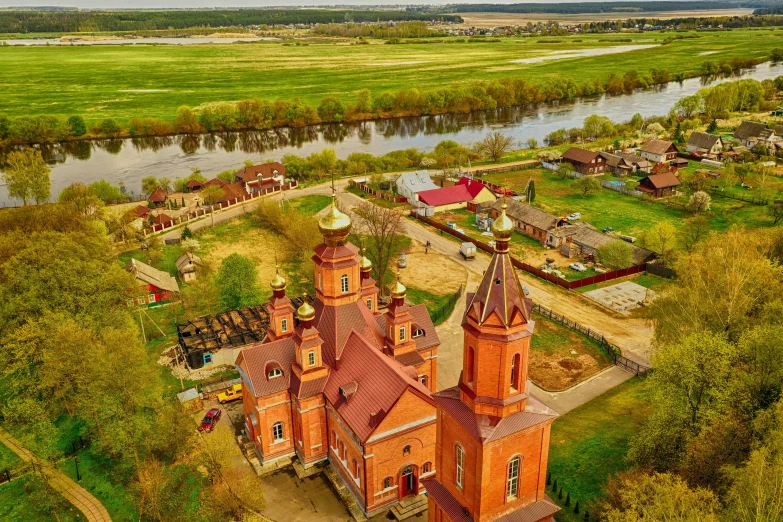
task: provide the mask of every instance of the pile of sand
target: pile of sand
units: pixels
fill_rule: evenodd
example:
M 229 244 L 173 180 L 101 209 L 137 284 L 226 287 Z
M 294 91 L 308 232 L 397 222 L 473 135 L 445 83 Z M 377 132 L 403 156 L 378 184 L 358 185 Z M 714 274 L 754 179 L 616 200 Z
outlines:
M 537 351 L 530 351 L 529 373 L 530 379 L 539 386 L 550 391 L 557 391 L 565 389 L 597 373 L 600 369 L 597 362 L 589 354 L 584 354 L 574 357 L 565 357 L 558 355 L 550 355 Z

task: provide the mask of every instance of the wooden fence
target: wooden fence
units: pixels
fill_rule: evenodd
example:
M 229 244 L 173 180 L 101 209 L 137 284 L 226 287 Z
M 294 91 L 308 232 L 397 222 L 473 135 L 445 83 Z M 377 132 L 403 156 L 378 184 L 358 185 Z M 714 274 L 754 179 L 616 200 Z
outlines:
M 728 193 L 717 188 L 711 188 L 710 191 L 711 194 L 719 197 L 731 199 L 741 201 L 755 205 L 764 206 L 768 205 L 770 202 L 770 200 L 761 198 L 757 198 L 746 194 L 734 194 Z
M 510 256 L 512 265 L 517 268 L 546 281 L 566 289 L 571 290 L 636 274 L 645 271 L 648 265 L 647 263 L 588 277 L 574 281 L 569 281 L 546 272 Z M 412 216 L 425 223 L 464 241 L 473 243 L 477 248 L 490 254 L 494 254 L 494 249 L 485 243 L 431 219 L 413 212 Z

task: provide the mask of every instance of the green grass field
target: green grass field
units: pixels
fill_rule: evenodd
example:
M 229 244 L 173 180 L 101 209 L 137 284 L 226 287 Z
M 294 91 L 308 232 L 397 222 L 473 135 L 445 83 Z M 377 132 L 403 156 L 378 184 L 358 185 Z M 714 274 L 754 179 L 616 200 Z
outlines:
M 672 35 L 668 33 L 627 34 L 632 42 L 610 42 L 606 35 L 585 35 L 551 38 L 503 38 L 500 42 L 385 45 L 376 40 L 370 45 L 351 45 L 350 40 L 336 39 L 331 43 L 285 44 L 278 42 L 208 45 L 68 46 L 0 47 L 0 93 L 0 112 L 14 117 L 41 114 L 65 115 L 80 114 L 92 122 L 111 117 L 123 122 L 136 115 L 172 119 L 178 106 L 252 98 L 300 100 L 315 105 L 327 94 L 349 101 L 360 88 L 369 88 L 374 94 L 406 88 L 430 89 L 475 79 L 523 78 L 536 84 L 551 78 L 570 77 L 580 83 L 632 69 L 646 72 L 652 67 L 669 69 L 673 73 L 696 73 L 704 60 L 719 61 L 734 57 L 766 57 L 774 47 L 783 47 L 783 32 L 763 29 L 697 33 L 698 39 L 677 40 L 667 45 L 609 55 L 520 64 L 512 60 L 541 56 L 553 52 L 620 45 L 656 45 Z M 698 55 L 707 48 L 710 56 Z
M 647 415 L 650 393 L 643 378 L 636 377 L 607 392 L 595 399 L 557 419 L 553 424 L 550 441 L 549 472 L 563 490 L 563 500 L 567 491 L 571 496 L 571 507 L 578 499 L 582 511 L 601 496 L 604 487 L 611 476 L 630 467 L 625 459 L 631 437 Z M 582 519 L 581 515 L 577 517 L 568 507 L 556 516 L 558 521 L 575 522 Z M 553 499 L 557 499 L 556 493 L 548 488 L 547 492 Z

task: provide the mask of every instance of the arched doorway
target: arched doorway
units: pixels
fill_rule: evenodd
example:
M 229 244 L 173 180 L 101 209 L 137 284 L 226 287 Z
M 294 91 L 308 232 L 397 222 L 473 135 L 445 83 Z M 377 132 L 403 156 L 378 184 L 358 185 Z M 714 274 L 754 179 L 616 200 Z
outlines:
M 409 495 L 418 495 L 418 468 L 414 465 L 410 465 L 403 468 L 401 472 L 400 483 L 400 498 L 403 498 Z

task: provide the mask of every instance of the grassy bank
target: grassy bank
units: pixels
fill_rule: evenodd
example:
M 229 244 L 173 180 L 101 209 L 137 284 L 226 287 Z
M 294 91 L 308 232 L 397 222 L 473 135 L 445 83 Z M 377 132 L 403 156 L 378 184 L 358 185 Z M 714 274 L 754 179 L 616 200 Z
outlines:
M 602 56 L 558 59 L 536 63 L 518 63 L 514 60 L 544 56 L 554 52 L 617 46 L 603 35 L 583 35 L 553 38 L 505 38 L 481 45 L 470 45 L 448 38 L 442 43 L 413 43 L 405 45 L 383 45 L 378 40 L 369 45 L 351 45 L 350 39 L 296 46 L 279 42 L 231 45 L 139 46 L 12 46 L 0 48 L 0 66 L 5 73 L 0 81 L 0 112 L 12 116 L 81 114 L 92 124 L 109 117 L 123 122 L 132 117 L 156 117 L 172 121 L 178 107 L 251 98 L 299 100 L 315 107 L 325 95 L 353 102 L 357 89 L 368 88 L 375 97 L 385 91 L 407 88 L 432 89 L 471 79 L 534 78 L 533 83 L 543 83 L 550 79 L 569 78 L 581 83 L 631 70 L 647 73 L 650 67 L 666 68 L 673 74 L 695 75 L 704 60 L 719 61 L 736 57 L 763 58 L 783 43 L 773 30 L 696 32 L 697 40 L 676 40 L 666 45 L 657 45 L 672 35 L 664 33 L 629 34 L 630 41 L 621 45 L 651 45 L 655 47 Z M 702 57 L 697 54 L 700 49 L 710 49 L 710 55 Z
M 603 495 L 603 489 L 610 477 L 629 467 L 625 459 L 631 437 L 647 415 L 650 393 L 644 378 L 636 377 L 626 382 L 582 406 L 557 419 L 552 426 L 549 460 L 549 471 L 563 491 L 563 501 L 567 492 L 571 494 L 571 508 L 565 508 L 556 517 L 561 522 L 576 522 L 582 519 L 582 515 L 577 516 L 573 512 L 574 503 L 578 499 L 582 512 Z M 556 493 L 549 488 L 547 492 L 552 498 L 557 499 Z

